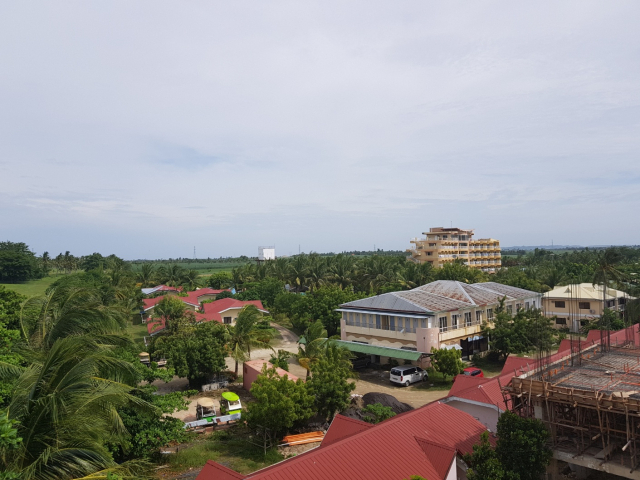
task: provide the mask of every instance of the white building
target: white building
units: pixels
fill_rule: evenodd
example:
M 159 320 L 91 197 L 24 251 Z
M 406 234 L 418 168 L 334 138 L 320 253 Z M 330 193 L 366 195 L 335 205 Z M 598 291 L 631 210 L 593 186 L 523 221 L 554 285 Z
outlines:
M 269 260 L 275 260 L 276 257 L 275 252 L 275 247 L 273 246 L 264 247 L 260 246 L 262 247 L 258 247 L 258 260 L 262 261 Z

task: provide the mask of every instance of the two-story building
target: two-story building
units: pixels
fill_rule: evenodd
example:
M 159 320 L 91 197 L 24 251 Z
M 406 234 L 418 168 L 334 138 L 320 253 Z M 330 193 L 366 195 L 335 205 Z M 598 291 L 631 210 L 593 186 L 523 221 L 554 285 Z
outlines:
M 336 310 L 342 313 L 341 326 L 341 340 L 399 349 L 430 353 L 432 348 L 455 348 L 461 350 L 463 357 L 488 349 L 488 340 L 480 335 L 483 321 L 491 322 L 502 298 L 507 311 L 514 313 L 519 309 L 540 308 L 542 294 L 493 282 L 467 284 L 457 281 L 439 280 L 411 290 L 387 293 L 343 304 Z
M 575 332 L 579 331 L 580 327 L 600 317 L 604 308 L 619 312 L 623 312 L 627 302 L 636 298 L 622 291 L 607 287 L 603 301 L 603 287 L 599 285 L 593 285 L 589 283 L 581 283 L 562 286 L 557 287 L 550 291 L 545 293 L 542 300 L 542 304 L 545 315 L 551 318 L 555 317 L 556 328 L 567 328 Z

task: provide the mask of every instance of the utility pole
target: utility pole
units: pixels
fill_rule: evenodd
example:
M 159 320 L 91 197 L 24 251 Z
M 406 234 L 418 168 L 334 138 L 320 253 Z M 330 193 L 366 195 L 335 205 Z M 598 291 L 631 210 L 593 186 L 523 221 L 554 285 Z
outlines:
M 196 259 L 196 247 L 194 245 L 193 257 L 195 261 Z

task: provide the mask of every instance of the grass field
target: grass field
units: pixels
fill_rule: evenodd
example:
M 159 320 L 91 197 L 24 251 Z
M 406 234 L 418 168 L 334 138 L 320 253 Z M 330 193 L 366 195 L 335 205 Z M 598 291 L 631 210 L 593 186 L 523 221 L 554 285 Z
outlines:
M 256 445 L 251 443 L 249 437 L 241 426 L 236 426 L 229 430 L 216 432 L 207 437 L 201 437 L 187 446 L 181 446 L 177 453 L 169 456 L 166 460 L 169 465 L 169 470 L 173 473 L 189 471 L 191 469 L 201 469 L 207 460 L 213 460 L 226 466 L 242 474 L 250 473 L 283 460 L 283 456 L 276 450 L 268 450 L 265 456 L 263 449 Z
M 140 324 L 142 323 L 134 324 L 130 323 L 127 327 L 126 331 L 132 338 L 135 342 L 144 345 L 144 338 L 148 333 L 146 324 Z
M 50 285 L 63 275 L 51 275 L 41 279 L 29 281 L 28 282 L 13 284 L 0 284 L 18 293 L 28 296 L 42 295 Z

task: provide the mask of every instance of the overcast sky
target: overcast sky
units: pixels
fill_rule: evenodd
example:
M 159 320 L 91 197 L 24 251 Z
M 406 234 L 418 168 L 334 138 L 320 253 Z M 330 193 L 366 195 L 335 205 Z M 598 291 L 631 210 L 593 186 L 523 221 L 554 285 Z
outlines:
M 304 252 L 409 248 L 409 240 L 434 226 L 474 227 L 477 237 L 495 237 L 504 245 L 575 244 L 640 244 L 640 29 L 640 2 L 518 2 L 236 1 L 156 1 L 2 2 L 0 6 L 0 240 L 24 241 L 36 251 L 116 254 L 125 258 L 191 257 L 195 245 L 198 257 L 257 255 L 257 246 L 275 244 L 278 256 Z

